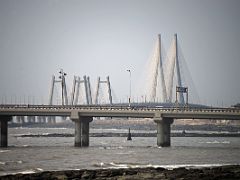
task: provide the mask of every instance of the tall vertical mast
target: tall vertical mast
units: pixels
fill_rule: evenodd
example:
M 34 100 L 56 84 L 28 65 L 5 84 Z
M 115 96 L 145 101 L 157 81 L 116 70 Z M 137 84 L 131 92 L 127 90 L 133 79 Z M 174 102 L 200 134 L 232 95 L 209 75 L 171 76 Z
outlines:
M 73 105 L 74 105 L 74 101 L 76 86 L 76 78 L 78 77 L 74 76 L 73 83 L 72 92 L 71 96 L 71 100 L 70 104 Z
M 50 92 L 49 101 L 49 105 L 52 105 L 53 103 L 53 99 L 54 87 L 55 81 L 55 77 L 53 74 L 52 78 Z
M 89 99 L 89 103 L 92 104 L 92 95 L 90 82 L 90 78 L 88 75 L 87 80 L 88 93 Z
M 86 75 L 85 74 L 83 78 L 84 80 L 84 85 L 85 89 L 86 101 L 87 105 L 91 104 L 89 102 L 89 94 L 88 90 L 87 81 Z
M 176 58 L 175 56 L 176 60 L 176 64 L 177 80 L 177 86 L 182 87 L 182 82 L 180 70 L 178 56 L 178 47 L 177 38 L 177 34 L 174 35 L 175 39 L 175 52 L 176 50 L 175 54 Z M 179 101 L 180 103 L 184 103 L 183 93 L 180 93 L 179 97 Z
M 106 81 L 108 90 L 109 102 L 111 106 L 112 104 L 112 98 L 111 87 L 109 77 L 108 75 L 106 79 L 107 79 L 107 83 Z
M 95 94 L 95 99 L 94 100 L 95 104 L 98 104 L 99 88 L 100 86 L 100 77 L 98 77 L 97 80 L 97 82 Z
M 150 101 L 155 102 L 156 97 L 157 85 L 158 74 L 159 72 L 158 73 L 159 63 L 159 58 L 157 58 L 159 53 L 159 48 L 158 50 L 159 45 L 158 44 L 160 43 L 158 38 L 157 41 L 155 48 L 154 46 L 154 50 L 152 60 L 154 65 L 153 69 L 154 67 L 153 72 L 153 77 L 152 84 L 151 88 Z
M 63 91 L 64 95 L 64 99 L 65 103 L 63 104 L 68 105 L 68 98 L 67 94 L 66 83 L 65 78 L 63 75 L 62 82 L 63 84 L 62 88 L 64 88 Z
M 74 102 L 73 100 L 74 105 L 77 105 L 78 101 L 80 88 L 80 84 L 81 80 L 80 77 L 76 77 L 76 94 L 74 98 Z
M 160 76 L 160 80 L 162 89 L 162 99 L 163 97 L 162 101 L 165 102 L 166 102 L 167 96 L 166 90 L 166 86 L 164 76 L 163 69 L 162 60 L 162 56 L 161 49 L 162 51 L 161 42 L 161 34 L 158 35 L 159 47 L 158 46 L 159 50 L 159 66 L 160 74 L 159 72 Z

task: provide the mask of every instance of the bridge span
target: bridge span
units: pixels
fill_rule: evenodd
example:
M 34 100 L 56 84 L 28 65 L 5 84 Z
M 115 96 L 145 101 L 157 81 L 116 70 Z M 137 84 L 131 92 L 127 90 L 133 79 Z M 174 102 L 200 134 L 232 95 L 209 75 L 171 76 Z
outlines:
M 236 120 L 240 120 L 240 109 L 234 108 L 188 108 L 190 107 L 182 108 L 184 107 L 179 108 L 147 107 L 140 107 L 118 106 L 77 106 L 67 105 L 63 106 L 49 105 L 0 105 L 0 123 L 1 129 L 0 147 L 8 147 L 8 121 L 11 121 L 13 116 L 56 116 L 69 117 L 75 124 L 75 147 L 84 147 L 89 146 L 89 123 L 93 121 L 93 117 L 121 117 L 144 118 L 152 118 L 157 126 L 157 145 L 164 147 L 170 146 L 170 137 L 171 125 L 174 120 L 181 119 L 215 119 Z

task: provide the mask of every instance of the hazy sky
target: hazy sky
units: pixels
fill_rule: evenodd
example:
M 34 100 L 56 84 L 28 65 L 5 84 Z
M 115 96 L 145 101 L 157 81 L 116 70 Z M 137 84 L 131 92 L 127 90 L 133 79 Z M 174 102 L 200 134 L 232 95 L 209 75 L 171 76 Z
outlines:
M 138 93 L 139 88 L 143 88 L 145 83 L 138 79 L 144 70 L 147 61 L 152 51 L 157 34 L 161 33 L 164 45 L 167 50 L 175 32 L 177 33 L 185 59 L 187 63 L 202 103 L 206 103 L 210 105 L 229 105 L 240 102 L 240 81 L 239 77 L 240 59 L 240 0 L 234 0 L 116 0 L 50 0 L 0 0 L 0 101 L 5 98 L 29 96 L 46 100 L 48 98 L 51 76 L 56 73 L 62 68 L 68 73 L 67 80 L 69 89 L 71 90 L 73 75 L 82 76 L 86 74 L 90 76 L 94 87 L 97 76 L 104 78 L 109 75 L 114 91 L 120 100 L 127 97 L 129 90 L 129 75 L 126 69 L 132 69 L 132 88 L 133 95 Z

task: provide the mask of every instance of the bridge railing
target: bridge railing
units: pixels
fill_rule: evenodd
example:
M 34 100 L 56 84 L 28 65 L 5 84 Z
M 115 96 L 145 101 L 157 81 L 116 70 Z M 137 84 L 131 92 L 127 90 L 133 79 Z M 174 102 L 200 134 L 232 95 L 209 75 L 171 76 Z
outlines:
M 103 105 L 40 105 L 20 104 L 0 104 L 0 109 L 49 109 L 53 110 L 56 109 L 61 109 L 70 110 L 77 109 L 82 110 L 80 109 L 87 110 L 120 110 L 139 111 L 156 111 L 175 112 L 180 112 L 178 111 L 187 112 L 223 112 L 236 113 L 240 113 L 240 108 L 231 107 L 229 108 L 215 108 L 209 107 L 211 108 L 187 107 L 159 107 L 139 106 L 124 106 L 116 105 L 118 106 L 112 105 L 113 106 Z

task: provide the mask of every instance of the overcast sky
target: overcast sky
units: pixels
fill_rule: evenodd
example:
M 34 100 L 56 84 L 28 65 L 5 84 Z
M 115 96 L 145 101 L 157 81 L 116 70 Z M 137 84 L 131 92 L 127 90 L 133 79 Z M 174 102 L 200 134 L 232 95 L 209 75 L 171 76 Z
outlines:
M 202 103 L 210 105 L 228 105 L 240 103 L 240 80 L 239 76 L 240 60 L 240 0 L 234 0 L 125 0 L 64 0 L 0 0 L 0 89 L 1 103 L 6 96 L 9 102 L 11 97 L 25 97 L 29 96 L 47 100 L 49 92 L 51 76 L 56 73 L 62 68 L 68 73 L 67 80 L 69 89 L 71 90 L 73 75 L 82 76 L 86 74 L 90 76 L 94 87 L 97 76 L 104 78 L 109 75 L 115 93 L 120 100 L 128 97 L 129 87 L 129 75 L 126 69 L 132 69 L 132 95 L 139 94 L 139 90 L 144 87 L 144 83 L 139 80 L 152 51 L 157 34 L 161 33 L 164 46 L 167 50 L 175 32 L 177 33 L 185 59 Z

